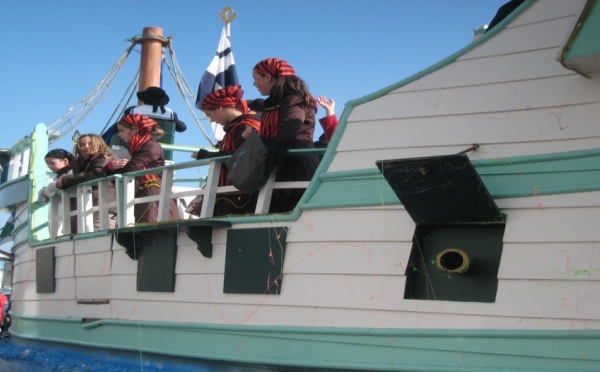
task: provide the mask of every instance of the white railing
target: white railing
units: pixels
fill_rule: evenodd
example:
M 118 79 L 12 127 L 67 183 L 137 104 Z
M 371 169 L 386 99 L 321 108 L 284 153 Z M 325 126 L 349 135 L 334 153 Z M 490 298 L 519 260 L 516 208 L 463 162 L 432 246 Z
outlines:
M 14 153 L 9 160 L 8 167 L 7 180 L 13 180 L 28 174 L 29 167 L 30 151 L 31 151 L 29 146 L 22 148 L 22 151 Z
M 70 189 L 59 192 L 51 199 L 49 225 L 51 237 L 71 234 L 71 217 L 75 217 L 77 224 L 77 234 L 94 232 L 94 213 L 99 214 L 100 230 L 105 230 L 109 228 L 109 212 L 111 208 L 118 210 L 117 223 L 118 227 L 126 227 L 135 225 L 134 208 L 136 204 L 158 201 L 159 205 L 157 222 L 169 221 L 169 208 L 171 199 L 177 200 L 180 213 L 180 219 L 195 219 L 212 218 L 215 203 L 219 194 L 237 191 L 233 186 L 218 186 L 219 177 L 222 164 L 227 157 L 218 157 L 172 165 L 108 177 L 80 184 Z M 311 181 L 291 182 L 275 182 L 275 174 L 272 174 L 266 184 L 260 189 L 254 213 L 259 215 L 268 213 L 272 194 L 274 189 L 305 189 Z M 135 198 L 135 179 L 145 174 L 150 174 L 162 171 L 161 191 L 159 195 Z M 208 167 L 206 181 L 203 187 L 174 187 L 176 171 L 198 167 Z M 203 202 L 200 216 L 193 216 L 183 212 L 181 200 L 188 201 L 199 195 L 203 195 Z M 114 183 L 116 191 L 116 200 L 110 203 L 108 193 L 109 183 Z M 98 188 L 98 206 L 92 206 L 92 188 Z M 307 152 L 306 150 L 293 151 L 294 155 L 300 155 Z M 77 208 L 72 208 L 71 203 L 72 199 L 76 200 Z M 319 153 L 312 150 L 307 153 Z
M 48 220 L 51 237 L 70 234 L 72 225 L 71 216 L 76 219 L 77 233 L 88 233 L 94 231 L 94 213 L 98 213 L 100 226 L 98 230 L 105 230 L 109 228 L 109 208 L 119 209 L 121 193 L 116 192 L 116 200 L 109 202 L 109 184 L 114 183 L 118 191 L 122 182 L 122 176 L 115 176 L 88 182 L 80 184 L 68 190 L 58 192 L 51 198 L 49 211 L 50 215 Z M 99 196 L 99 201 L 97 206 L 92 205 L 92 188 L 97 188 Z M 75 200 L 77 208 L 72 210 L 71 200 Z

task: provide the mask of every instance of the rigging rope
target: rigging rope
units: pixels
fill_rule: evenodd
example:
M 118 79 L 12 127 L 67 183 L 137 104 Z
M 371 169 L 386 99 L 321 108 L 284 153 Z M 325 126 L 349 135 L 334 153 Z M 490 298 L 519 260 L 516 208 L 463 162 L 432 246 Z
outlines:
M 60 118 L 48 126 L 48 132 L 53 134 L 48 142 L 51 144 L 64 137 L 85 118 L 102 99 L 109 89 L 125 61 L 135 45 L 133 41 L 107 74 L 106 74 L 98 85 L 80 101 L 74 105 Z M 64 126 L 67 126 L 63 133 L 59 133 Z
M 132 38 L 128 47 L 111 69 L 103 78 L 98 85 L 81 100 L 70 108 L 66 113 L 57 120 L 48 126 L 48 131 L 50 135 L 49 144 L 53 143 L 64 137 L 85 119 L 104 97 L 110 88 L 115 79 L 128 56 L 136 45 L 135 38 Z M 211 146 L 215 146 L 215 142 L 211 139 L 198 118 L 195 112 L 195 95 L 190 88 L 176 59 L 175 52 L 170 43 L 165 46 L 169 51 L 169 62 L 163 49 L 163 60 L 183 98 L 194 120 L 201 131 L 205 139 L 209 142 Z M 140 72 L 139 68 L 135 77 L 128 87 L 124 95 L 101 132 L 102 134 L 113 122 L 115 115 L 120 115 L 132 99 Z M 122 106 L 126 96 L 129 96 L 124 106 Z
M 189 87 L 175 56 L 175 52 L 170 45 L 166 47 L 169 49 L 169 55 L 173 66 L 170 65 L 165 57 L 165 63 L 179 90 L 194 120 L 201 131 L 205 139 L 213 146 L 215 146 L 215 144 L 210 138 L 197 117 L 194 110 L 196 98 L 195 96 Z M 191 98 L 192 103 L 188 102 Z
M 140 73 L 139 68 L 132 81 L 126 90 L 122 98 L 109 118 L 105 125 L 100 132 L 102 135 L 106 130 L 106 129 L 114 123 L 114 119 L 115 115 L 121 116 L 121 114 L 125 109 L 125 108 L 129 107 L 134 94 L 136 93 L 136 88 Z M 127 100 L 125 101 L 126 96 Z

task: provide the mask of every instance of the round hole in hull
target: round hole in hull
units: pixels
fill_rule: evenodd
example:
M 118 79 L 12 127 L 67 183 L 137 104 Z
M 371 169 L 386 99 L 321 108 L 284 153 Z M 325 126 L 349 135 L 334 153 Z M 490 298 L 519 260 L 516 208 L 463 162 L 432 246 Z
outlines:
M 456 248 L 448 248 L 439 253 L 436 257 L 436 266 L 442 271 L 451 274 L 463 274 L 467 272 L 471 263 L 470 257 L 468 255 L 464 250 Z

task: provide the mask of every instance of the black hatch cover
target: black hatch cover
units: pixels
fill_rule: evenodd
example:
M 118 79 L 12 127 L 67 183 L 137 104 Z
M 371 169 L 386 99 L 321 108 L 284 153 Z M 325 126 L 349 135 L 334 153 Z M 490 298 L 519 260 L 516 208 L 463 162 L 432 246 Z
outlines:
M 418 224 L 441 224 L 495 222 L 504 222 L 503 216 L 467 156 L 463 154 L 442 156 L 376 161 L 377 166 L 404 206 L 413 220 Z

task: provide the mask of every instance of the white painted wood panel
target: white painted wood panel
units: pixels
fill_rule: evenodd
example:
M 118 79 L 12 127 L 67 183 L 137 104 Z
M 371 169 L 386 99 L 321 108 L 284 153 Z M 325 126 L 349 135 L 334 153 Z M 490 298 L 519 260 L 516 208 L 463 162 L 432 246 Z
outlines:
M 600 305 L 600 286 L 597 281 L 572 280 L 568 281 L 556 281 L 546 280 L 542 281 L 522 280 L 503 280 L 499 282 L 497 301 L 502 307 L 498 306 L 499 311 L 493 308 L 492 313 L 497 314 L 520 316 L 524 318 L 532 318 L 536 317 L 547 318 L 570 319 L 574 322 L 589 320 L 600 321 L 598 309 Z
M 25 314 L 33 316 L 48 316 L 46 317 L 63 316 L 67 314 L 75 319 L 78 315 L 75 302 L 76 301 L 48 299 L 31 299 L 31 300 L 24 302 L 23 301 L 13 302 L 11 309 L 16 313 L 21 314 Z
M 259 325 L 276 325 L 298 326 L 368 328 L 431 329 L 520 329 L 524 330 L 537 329 L 570 329 L 574 330 L 596 328 L 600 326 L 600 322 L 592 320 L 578 321 L 567 319 L 536 318 L 463 314 L 451 314 L 405 311 L 389 311 L 373 309 L 361 310 L 347 309 L 340 316 L 340 309 L 335 308 L 274 306 L 266 304 L 250 307 L 233 304 L 186 304 L 163 302 L 154 304 L 131 301 L 116 301 L 112 304 L 114 316 L 120 318 L 133 315 L 141 320 L 157 320 L 156 314 L 161 314 L 161 321 L 177 320 L 181 322 L 197 322 L 201 324 L 223 323 L 228 324 Z
M 137 292 L 137 275 L 112 275 L 110 283 L 110 292 L 111 298 L 127 298 L 127 297 L 138 300 L 155 300 L 159 299 L 164 300 L 166 294 L 157 292 Z M 173 296 L 170 292 L 168 296 Z
M 383 149 L 399 147 L 440 146 L 460 145 L 467 143 L 478 143 L 485 147 L 491 144 L 514 145 L 512 144 L 562 139 L 573 139 L 600 136 L 600 128 L 592 118 L 600 112 L 600 101 L 586 104 L 521 110 L 509 112 L 493 112 L 477 114 L 464 114 L 415 118 L 397 118 L 386 120 L 375 120 L 352 123 L 343 139 L 336 150 L 340 152 L 344 151 L 369 150 L 376 152 Z
M 96 276 L 107 276 L 111 274 L 112 251 L 97 251 L 97 253 L 87 253 L 77 254 L 76 259 L 76 266 L 75 274 L 77 277 Z
M 79 300 L 86 300 L 111 299 L 111 283 L 112 281 L 111 276 L 95 276 L 77 277 L 76 281 L 75 298 Z
M 477 58 L 485 56 L 514 53 L 531 50 L 544 49 L 553 47 L 557 48 L 561 46 L 566 34 L 570 30 L 575 17 L 572 15 L 567 14 L 563 17 L 546 20 L 546 19 L 536 23 L 524 25 L 517 27 L 510 27 L 494 37 L 487 42 L 482 44 L 464 56 L 463 58 Z
M 35 261 L 35 248 L 32 248 L 27 245 L 22 245 L 16 250 L 15 254 L 14 265 L 16 266 L 23 262 Z
M 519 27 L 528 24 L 533 24 L 550 19 L 556 18 L 558 14 L 559 17 L 572 16 L 580 15 L 583 5 L 587 2 L 584 0 L 571 0 L 567 1 L 561 0 L 545 0 L 541 1 L 536 1 L 535 5 L 529 8 L 510 24 L 509 27 Z
M 115 242 L 113 251 L 112 256 L 112 260 L 111 271 L 112 275 L 137 275 L 137 261 L 132 259 L 126 254 L 124 249 Z
M 55 257 L 68 256 L 73 255 L 74 249 L 74 242 L 72 241 L 63 241 L 65 242 L 61 242 L 54 244 L 54 249 Z M 35 249 L 40 249 L 45 247 L 38 247 Z
M 348 242 L 296 243 L 287 248 L 284 266 L 284 275 L 297 274 L 326 275 L 330 274 L 385 275 L 404 275 L 412 246 L 412 242 L 370 242 L 364 243 Z
M 577 243 L 570 242 L 566 243 L 531 243 L 527 244 L 519 243 L 505 243 L 503 247 L 501 264 L 497 276 L 502 279 L 561 280 L 585 280 L 600 281 L 600 242 L 581 242 Z
M 600 206 L 600 191 L 592 191 L 590 192 L 586 192 L 566 194 L 545 195 L 520 198 L 514 198 L 498 199 L 497 204 L 499 208 L 504 209 L 526 208 L 527 209 L 551 208 L 566 207 L 595 207 Z
M 57 278 L 55 282 L 55 292 L 50 294 L 40 294 L 40 298 L 45 299 L 51 299 L 53 300 L 58 299 L 62 299 L 67 300 L 75 298 L 75 294 L 76 284 L 77 279 L 72 277 L 70 278 Z
M 213 243 L 213 253 L 211 258 L 204 257 L 201 252 L 197 249 L 196 244 L 190 245 L 178 246 L 176 268 L 176 274 L 202 273 L 209 273 L 214 274 L 223 272 L 225 259 L 226 249 L 225 243 Z
M 111 319 L 111 309 L 110 304 L 79 304 L 75 303 L 73 313 L 82 318 L 103 319 Z
M 56 257 L 55 262 L 55 278 L 65 278 L 74 277 L 75 273 L 75 255 L 65 256 Z
M 377 169 L 375 163 L 378 160 L 405 159 L 419 157 L 451 155 L 467 149 L 475 142 L 466 141 L 471 138 L 466 138 L 464 143 L 450 146 L 430 146 L 384 149 L 378 151 L 366 150 L 359 150 L 338 152 L 336 156 L 328 170 L 330 172 L 345 171 L 357 169 Z M 473 160 L 490 159 L 502 159 L 510 157 L 551 154 L 556 153 L 598 148 L 599 137 L 591 137 L 571 140 L 561 139 L 535 142 L 492 144 L 483 143 L 478 151 L 468 153 L 469 158 Z
M 412 234 L 406 242 L 365 242 L 361 243 L 341 241 L 337 242 L 325 241 L 320 243 L 312 242 L 287 242 L 286 253 L 284 264 L 284 272 L 313 273 L 319 272 L 328 273 L 355 273 L 366 274 L 377 273 L 382 274 L 391 273 L 395 274 L 404 273 L 406 262 L 412 246 Z M 187 247 L 178 247 L 176 274 L 219 274 L 223 272 L 225 263 L 225 244 L 215 250 L 212 258 L 205 258 L 195 248 Z
M 92 239 L 80 239 L 74 241 L 75 247 L 75 251 L 79 254 L 110 251 L 113 239 L 111 235 L 96 237 Z
M 292 275 L 285 276 L 281 296 L 235 295 L 226 295 L 216 291 L 198 291 L 188 298 L 196 296 L 211 299 L 208 301 L 179 301 L 178 295 L 170 296 L 168 301 L 153 301 L 145 296 L 138 296 L 136 309 L 161 303 L 203 303 L 212 306 L 215 311 L 228 305 L 239 304 L 238 315 L 239 319 L 266 306 L 281 306 L 287 308 L 302 308 L 309 312 L 314 308 L 326 308 L 337 309 L 340 318 L 348 309 L 362 309 L 366 311 L 381 310 L 396 312 L 398 316 L 406 312 L 416 312 L 433 315 L 441 313 L 467 315 L 518 317 L 523 321 L 533 318 L 552 319 L 570 319 L 574 321 L 600 320 L 600 314 L 596 311 L 599 304 L 600 286 L 593 282 L 577 281 L 542 281 L 500 280 L 496 303 L 484 303 L 440 301 L 403 300 L 404 277 L 379 276 L 331 275 L 326 277 L 311 275 Z M 203 314 L 202 321 L 211 322 L 210 316 Z
M 531 80 L 523 80 L 481 85 L 475 85 L 463 87 L 452 87 L 443 89 L 394 93 L 390 93 L 377 99 L 356 107 L 352 112 L 349 119 L 352 123 L 360 121 L 374 121 L 399 118 L 434 117 L 477 114 L 512 111 L 543 111 L 549 108 L 570 106 L 596 102 L 600 102 L 600 87 L 595 79 L 587 79 L 579 75 L 572 74 Z M 353 126 L 348 126 L 344 134 L 345 138 Z
M 95 318 L 104 319 L 110 317 L 110 304 L 100 305 L 78 305 L 75 300 L 32 300 L 25 303 L 19 303 L 19 309 L 18 313 L 25 313 L 29 315 L 55 317 L 66 317 L 63 315 L 68 314 L 68 318 L 75 320 L 78 318 Z
M 13 266 L 13 279 L 12 277 L 13 286 L 19 283 L 27 281 L 35 281 L 36 277 L 36 270 L 35 261 L 22 261 Z
M 429 74 L 390 93 L 393 94 L 463 86 L 470 86 L 522 80 L 527 80 L 576 74 L 572 71 L 564 68 L 556 59 L 557 52 L 556 47 L 502 55 L 482 56 L 475 58 L 468 58 L 469 54 L 433 73 Z
M 356 242 L 372 242 L 395 241 L 408 242 L 412 241 L 415 225 L 406 211 L 395 209 L 386 210 L 382 212 L 380 208 L 348 208 L 350 209 L 308 211 L 304 211 L 299 219 L 288 232 L 287 243 L 320 242 L 333 242 L 338 241 L 345 242 L 349 241 Z
M 33 290 L 35 294 L 36 289 L 36 285 L 35 280 L 23 280 L 17 283 L 13 282 L 13 291 L 11 295 L 11 301 L 17 302 L 28 298 L 26 294 L 30 289 L 33 284 Z M 18 291 L 14 290 L 18 287 Z
M 600 229 L 596 228 L 585 221 L 600 221 L 600 207 L 591 207 L 589 208 L 554 208 L 532 209 L 514 209 L 508 211 L 508 218 L 504 238 L 505 242 L 523 243 L 564 242 L 596 242 L 600 241 Z

